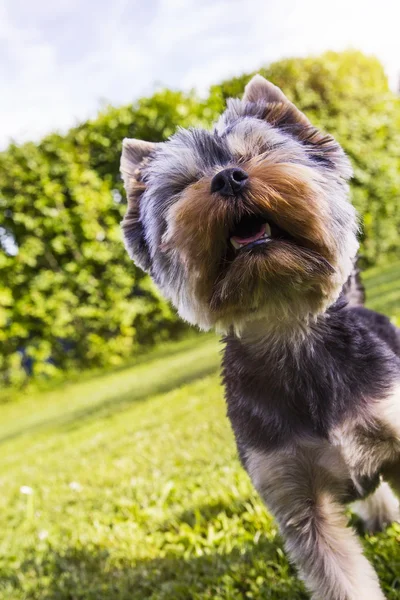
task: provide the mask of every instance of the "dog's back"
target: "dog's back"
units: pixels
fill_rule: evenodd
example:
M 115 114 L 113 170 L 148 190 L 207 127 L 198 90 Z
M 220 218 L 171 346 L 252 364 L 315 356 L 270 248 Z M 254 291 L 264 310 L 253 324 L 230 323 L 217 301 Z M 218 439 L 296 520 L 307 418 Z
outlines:
M 361 271 L 358 256 L 354 263 L 353 269 L 348 279 L 343 288 L 343 294 L 347 301 L 349 306 L 356 311 L 359 317 L 379 339 L 385 342 L 393 352 L 400 356 L 400 329 L 394 326 L 386 316 L 369 309 L 365 308 L 366 296 L 366 292 L 362 280 Z

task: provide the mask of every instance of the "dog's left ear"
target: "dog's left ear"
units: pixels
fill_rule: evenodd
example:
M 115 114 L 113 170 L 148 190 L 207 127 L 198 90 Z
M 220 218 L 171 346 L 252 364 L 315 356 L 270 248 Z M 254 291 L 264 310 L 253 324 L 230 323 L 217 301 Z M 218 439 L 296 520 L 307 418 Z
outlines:
M 122 145 L 122 151 L 120 169 L 127 193 L 129 194 L 129 187 L 136 182 L 141 181 L 141 171 L 151 154 L 156 149 L 156 144 L 151 142 L 144 141 L 136 139 L 124 138 Z
M 330 135 L 313 126 L 309 120 L 284 94 L 279 88 L 257 73 L 246 86 L 242 102 L 264 105 L 263 117 L 269 123 L 275 127 L 287 130 L 303 144 L 310 156 L 322 165 L 335 167 L 343 179 L 349 179 L 352 175 L 352 169 L 351 164 L 338 142 Z
M 279 113 L 284 113 L 286 120 L 298 125 L 312 126 L 307 117 L 289 100 L 279 88 L 257 73 L 246 86 L 243 98 L 243 102 L 262 103 L 272 105 L 276 105 L 276 110 L 271 105 L 271 117 L 278 117 Z
M 120 169 L 127 195 L 128 205 L 127 211 L 122 222 L 122 228 L 125 242 L 128 252 L 131 257 L 139 267 L 146 271 L 150 268 L 150 257 L 144 235 L 143 227 L 140 218 L 140 205 L 141 199 L 146 187 L 143 181 L 142 172 L 144 167 L 151 159 L 151 155 L 155 151 L 157 144 L 140 140 L 124 138 L 123 143 Z

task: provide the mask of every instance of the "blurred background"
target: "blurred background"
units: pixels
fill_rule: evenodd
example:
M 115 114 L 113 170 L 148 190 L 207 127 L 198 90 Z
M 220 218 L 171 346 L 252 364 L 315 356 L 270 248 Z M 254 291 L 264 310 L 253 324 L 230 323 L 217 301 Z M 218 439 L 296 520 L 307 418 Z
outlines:
M 257 71 L 275 83 L 315 124 L 335 136 L 353 161 L 352 199 L 361 216 L 361 250 L 368 303 L 400 325 L 400 4 L 394 0 L 338 0 L 334 4 L 315 0 L 246 0 L 204 0 L 92 1 L 0 0 L 0 219 L 0 520 L 4 534 L 0 544 L 0 599 L 176 599 L 307 598 L 287 562 L 275 526 L 259 502 L 237 462 L 218 377 L 218 343 L 212 334 L 200 334 L 181 322 L 150 281 L 130 261 L 121 242 L 120 222 L 126 206 L 119 168 L 121 141 L 125 136 L 160 142 L 181 126 L 211 126 L 231 96 L 240 96 L 249 78 Z M 400 598 L 399 528 L 394 526 L 387 535 L 364 539 L 366 551 L 375 562 L 390 598 Z

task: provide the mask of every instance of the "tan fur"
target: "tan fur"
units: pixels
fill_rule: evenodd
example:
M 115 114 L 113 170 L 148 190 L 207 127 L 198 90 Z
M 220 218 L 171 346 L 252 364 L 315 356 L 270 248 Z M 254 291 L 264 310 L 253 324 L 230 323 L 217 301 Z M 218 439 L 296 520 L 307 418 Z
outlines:
M 195 288 L 196 297 L 208 298 L 211 292 L 212 284 L 218 273 L 218 264 L 214 258 L 223 254 L 228 230 L 232 224 L 234 215 L 228 211 L 224 203 L 217 202 L 209 192 L 211 178 L 203 178 L 188 188 L 168 212 L 167 221 L 168 228 L 163 240 L 162 248 L 167 251 L 172 247 L 179 253 L 183 264 L 191 271 L 187 273 L 197 280 L 198 284 Z
M 270 214 L 274 222 L 296 238 L 300 243 L 313 250 L 317 251 L 329 261 L 333 261 L 335 257 L 335 243 L 329 230 L 329 212 L 327 202 L 322 184 L 315 170 L 303 165 L 284 162 L 270 163 L 254 159 L 244 166 L 251 180 L 250 196 L 259 209 L 264 209 Z
M 216 281 L 210 301 L 211 310 L 226 317 L 230 314 L 240 313 L 242 307 L 254 309 L 263 305 L 263 300 L 267 293 L 270 304 L 276 304 L 280 309 L 280 319 L 283 320 L 290 307 L 294 310 L 296 301 L 295 296 L 300 290 L 306 299 L 307 312 L 320 311 L 328 293 L 324 289 L 324 277 L 328 282 L 331 271 L 328 265 L 313 252 L 282 242 L 277 243 L 271 242 L 265 254 L 253 254 L 249 256 L 244 252 L 236 258 L 228 270 L 223 272 L 221 277 Z M 286 309 L 281 305 L 286 305 Z

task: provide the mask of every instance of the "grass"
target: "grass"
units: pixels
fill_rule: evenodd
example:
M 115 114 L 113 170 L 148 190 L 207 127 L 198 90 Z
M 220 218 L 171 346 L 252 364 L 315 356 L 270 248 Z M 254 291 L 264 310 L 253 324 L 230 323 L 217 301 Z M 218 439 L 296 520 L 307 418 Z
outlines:
M 260 502 L 238 462 L 218 377 L 219 345 L 215 337 L 205 336 L 170 345 L 132 366 L 27 397 L 0 407 L 0 600 L 32 600 L 240 600 L 245 599 L 304 600 L 308 597 L 284 554 L 277 527 Z M 363 537 L 364 548 L 378 571 L 389 599 L 400 598 L 400 526 L 394 525 L 381 535 Z M 370 305 L 400 318 L 400 263 L 366 273 Z
M 400 262 L 394 262 L 385 266 L 375 267 L 366 271 L 363 278 L 367 289 L 367 294 L 368 306 L 374 310 L 391 316 L 394 322 L 400 327 Z

